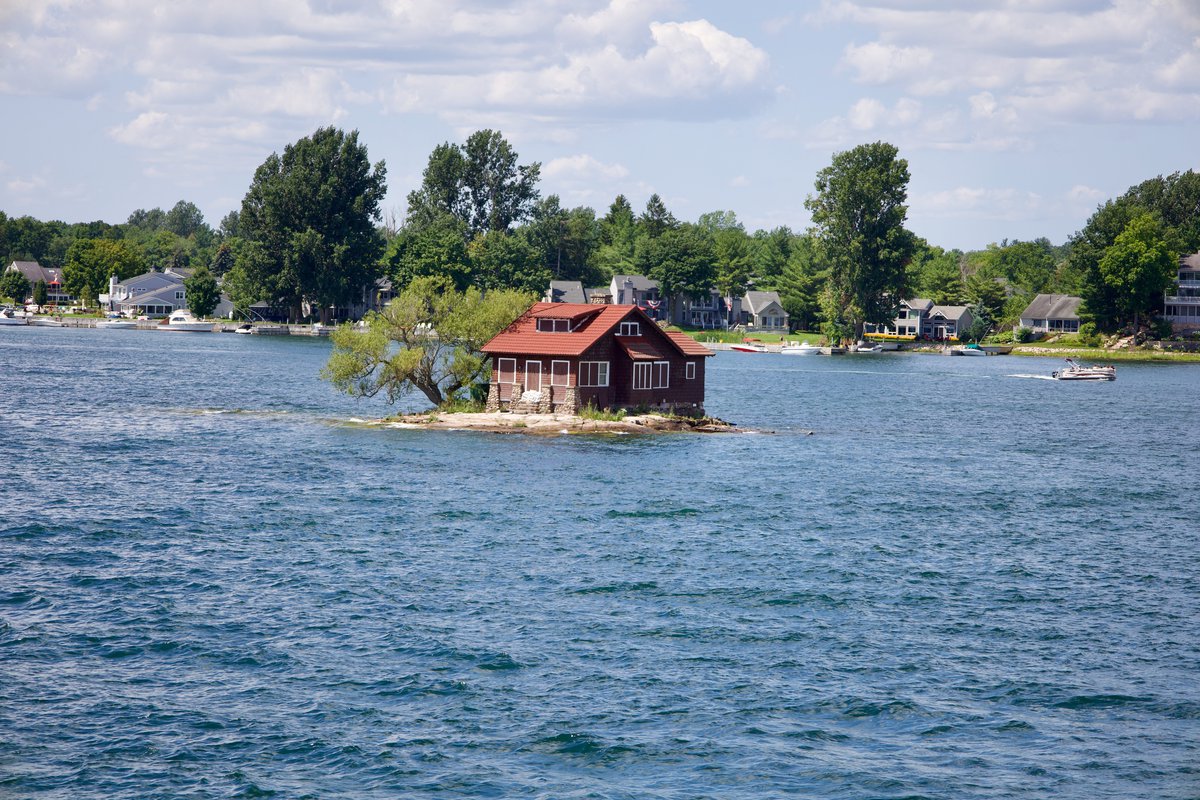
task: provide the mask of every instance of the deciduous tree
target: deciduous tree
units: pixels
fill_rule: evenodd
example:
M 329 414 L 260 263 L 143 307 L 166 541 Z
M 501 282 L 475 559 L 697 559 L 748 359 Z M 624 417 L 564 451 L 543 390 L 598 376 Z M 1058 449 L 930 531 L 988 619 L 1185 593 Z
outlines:
M 318 308 L 324 320 L 329 307 L 355 303 L 378 274 L 377 261 L 385 245 L 374 224 L 380 217 L 379 205 L 386 191 L 386 169 L 382 160 L 372 167 L 356 130 L 348 134 L 329 126 L 286 147 L 282 155 L 272 154 L 257 170 L 242 205 L 236 226 L 245 244 L 241 256 L 246 278 L 273 304 L 290 308 L 293 320 L 301 317 L 304 304 Z
M 100 293 L 107 292 L 110 275 L 123 280 L 139 273 L 142 269 L 141 255 L 134 246 L 124 240 L 117 241 L 106 239 L 80 239 L 69 248 L 62 273 L 63 288 L 71 295 L 82 298 L 86 296 L 95 297 Z
M 899 158 L 897 149 L 891 144 L 875 141 L 835 155 L 830 166 L 820 171 L 815 182 L 816 195 L 810 195 L 805 204 L 811 213 L 821 261 L 830 268 L 823 304 L 832 336 L 845 339 L 848 331 L 856 338 L 861 336 L 864 322 L 886 324 L 892 321 L 897 302 L 908 293 L 906 267 L 914 249 L 914 236 L 904 228 L 909 174 L 906 160 Z
M 1176 271 L 1177 257 L 1167 244 L 1162 226 L 1152 213 L 1142 213 L 1132 219 L 1099 261 L 1099 275 L 1116 299 L 1117 307 L 1124 319 L 1132 322 L 1134 330 L 1138 329 L 1139 320 L 1161 306 L 1164 291 L 1171 283 Z
M 486 374 L 487 362 L 480 348 L 527 309 L 535 299 L 535 295 L 511 290 L 495 290 L 485 293 L 473 286 L 460 293 L 446 279 L 422 277 L 414 279 L 383 311 L 367 315 L 365 330 L 343 325 L 333 333 L 333 352 L 321 375 L 339 389 L 353 396 L 370 397 L 383 393 L 391 403 L 411 392 L 418 391 L 437 407 L 454 398 Z
M 220 290 L 215 278 L 209 270 L 202 266 L 195 270 L 184 282 L 186 300 L 188 309 L 196 316 L 202 318 L 211 316 L 220 301 Z

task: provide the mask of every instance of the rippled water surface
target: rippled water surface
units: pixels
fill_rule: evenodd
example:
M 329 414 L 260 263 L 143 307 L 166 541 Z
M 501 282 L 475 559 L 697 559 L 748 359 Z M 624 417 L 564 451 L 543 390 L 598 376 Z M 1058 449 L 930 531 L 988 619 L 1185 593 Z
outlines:
M 1121 365 L 1115 384 L 1064 384 L 1044 379 L 1056 364 L 1040 359 L 909 356 L 809 358 L 721 353 L 709 364 L 709 412 L 766 433 L 733 436 L 535 437 L 364 428 L 353 420 L 383 415 L 384 405 L 341 398 L 316 377 L 329 349 L 323 340 L 60 329 L 0 329 L 0 435 L 6 448 L 0 492 L 0 798 L 415 797 L 662 798 L 1195 798 L 1200 796 L 1200 596 L 1195 419 L 1200 403 L 1200 366 Z

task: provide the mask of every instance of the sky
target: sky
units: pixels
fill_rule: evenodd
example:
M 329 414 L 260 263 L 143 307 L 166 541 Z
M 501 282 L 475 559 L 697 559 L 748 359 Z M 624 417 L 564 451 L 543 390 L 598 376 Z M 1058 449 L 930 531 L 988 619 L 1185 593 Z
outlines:
M 153 0 L 0 0 L 0 209 L 12 217 L 120 223 L 136 210 L 195 202 L 213 227 L 240 204 L 257 168 L 270 155 L 325 125 L 358 132 L 372 162 L 385 161 L 389 191 L 383 207 L 389 221 L 400 222 L 433 148 L 488 127 L 502 132 L 525 163 L 540 162 L 542 195 L 558 194 L 564 207 L 591 206 L 601 216 L 621 193 L 640 211 L 655 192 L 679 220 L 694 221 L 709 211 L 732 210 L 747 230 L 809 226 L 804 201 L 835 154 L 880 139 L 895 145 L 910 168 L 908 228 L 934 245 L 971 251 L 1006 239 L 1066 241 L 1101 204 L 1147 178 L 1200 167 L 1200 0 L 598 0 L 206 0 L 202 3 Z

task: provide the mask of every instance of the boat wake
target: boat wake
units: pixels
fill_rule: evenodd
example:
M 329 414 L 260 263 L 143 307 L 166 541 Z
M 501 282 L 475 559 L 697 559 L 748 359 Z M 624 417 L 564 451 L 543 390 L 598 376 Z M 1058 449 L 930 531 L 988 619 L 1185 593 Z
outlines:
M 1013 374 L 1006 376 L 1011 378 L 1030 379 L 1052 381 L 1057 380 L 1052 376 L 1048 375 L 1028 374 Z

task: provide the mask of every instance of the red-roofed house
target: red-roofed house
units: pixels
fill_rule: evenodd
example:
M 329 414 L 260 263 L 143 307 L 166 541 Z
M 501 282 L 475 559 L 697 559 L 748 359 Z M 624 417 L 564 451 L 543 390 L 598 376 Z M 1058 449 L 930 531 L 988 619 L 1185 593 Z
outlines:
M 648 407 L 686 414 L 703 415 L 705 359 L 714 353 L 683 333 L 663 331 L 643 310 L 633 305 L 605 305 L 538 302 L 484 346 L 483 351 L 492 358 L 492 378 L 489 390 L 488 411 L 507 410 L 572 413 L 590 405 L 597 408 Z

